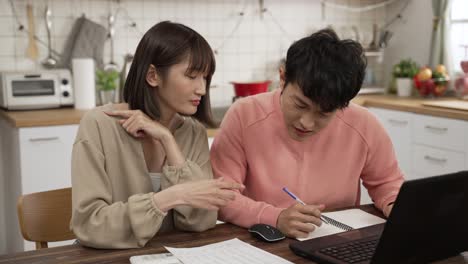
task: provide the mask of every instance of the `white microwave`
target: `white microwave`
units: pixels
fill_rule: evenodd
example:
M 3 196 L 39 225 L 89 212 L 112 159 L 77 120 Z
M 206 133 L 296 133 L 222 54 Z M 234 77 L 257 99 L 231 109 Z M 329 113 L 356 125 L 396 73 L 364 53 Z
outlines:
M 73 105 L 74 99 L 71 75 L 69 70 L 65 69 L 56 69 L 37 72 L 0 72 L 0 107 L 10 110 L 55 108 L 63 106 Z

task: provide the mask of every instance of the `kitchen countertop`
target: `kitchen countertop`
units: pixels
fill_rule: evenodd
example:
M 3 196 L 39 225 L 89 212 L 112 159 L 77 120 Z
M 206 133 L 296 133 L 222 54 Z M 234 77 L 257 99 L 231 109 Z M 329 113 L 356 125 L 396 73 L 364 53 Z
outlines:
M 423 103 L 439 101 L 459 100 L 454 97 L 446 97 L 434 99 L 415 97 L 399 97 L 395 95 L 361 95 L 352 100 L 355 103 L 367 107 L 374 107 L 407 112 L 440 117 L 463 120 L 468 121 L 468 111 L 437 107 L 428 106 L 424 106 Z
M 375 107 L 434 116 L 464 120 L 468 120 L 468 111 L 457 110 L 435 107 L 423 106 L 422 103 L 425 102 L 439 100 L 453 100 L 456 98 L 431 99 L 419 98 L 415 97 L 405 98 L 399 97 L 392 95 L 361 95 L 352 100 L 354 103 L 368 107 Z M 0 116 L 8 121 L 10 125 L 17 128 L 43 126 L 66 125 L 78 124 L 81 118 L 86 111 L 82 110 L 77 110 L 73 108 L 61 108 L 59 109 L 38 110 L 20 111 L 10 111 L 0 110 Z M 217 129 L 207 129 L 209 137 L 213 137 L 216 133 Z
M 48 109 L 44 110 L 13 111 L 7 111 L 0 108 L 0 118 L 6 119 L 10 125 L 16 128 L 34 127 L 43 126 L 70 125 L 79 124 L 82 117 L 87 111 L 85 110 L 78 110 L 70 107 L 68 108 Z M 207 129 L 208 137 L 214 137 L 218 129 Z

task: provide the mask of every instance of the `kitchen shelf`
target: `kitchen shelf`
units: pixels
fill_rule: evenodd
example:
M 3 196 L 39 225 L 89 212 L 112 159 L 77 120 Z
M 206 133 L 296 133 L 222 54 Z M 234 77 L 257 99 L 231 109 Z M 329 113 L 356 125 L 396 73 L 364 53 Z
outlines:
M 366 86 L 361 88 L 358 94 L 381 94 L 385 93 L 385 88 L 383 87 L 379 87 L 375 86 L 375 87 L 370 86 Z
M 365 51 L 365 56 L 370 57 L 383 56 L 383 51 Z

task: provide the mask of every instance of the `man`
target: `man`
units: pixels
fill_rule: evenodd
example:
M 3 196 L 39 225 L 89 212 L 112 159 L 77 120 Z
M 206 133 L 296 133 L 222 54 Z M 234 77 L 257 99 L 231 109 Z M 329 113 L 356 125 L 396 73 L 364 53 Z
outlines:
M 364 108 L 348 102 L 357 95 L 364 77 L 366 65 L 363 49 L 359 43 L 349 40 L 340 40 L 332 29 L 324 29 L 294 43 L 288 50 L 284 70 L 280 70 L 280 90 L 249 97 L 236 101 L 224 117 L 220 130 L 213 143 L 210 154 L 215 177 L 224 177 L 246 185 L 245 190 L 236 194 L 236 199 L 220 210 L 219 219 L 241 226 L 248 227 L 259 222 L 275 226 L 289 237 L 305 237 L 321 224 L 320 215 L 323 209 L 331 210 L 360 204 L 360 180 L 362 180 L 376 206 L 388 216 L 403 180 L 389 137 L 373 115 Z M 307 204 L 299 204 L 281 190 L 285 186 Z

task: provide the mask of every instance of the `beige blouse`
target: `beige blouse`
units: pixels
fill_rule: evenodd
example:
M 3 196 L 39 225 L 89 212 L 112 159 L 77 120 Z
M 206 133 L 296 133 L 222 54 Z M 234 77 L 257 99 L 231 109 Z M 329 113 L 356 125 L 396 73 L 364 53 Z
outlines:
M 166 214 L 156 207 L 152 198 L 154 193 L 151 179 L 145 161 L 141 142 L 127 133 L 118 122 L 116 118 L 106 115 L 102 110 L 111 110 L 113 105 L 107 105 L 91 110 L 82 118 L 72 152 L 72 196 L 73 210 L 70 226 L 82 245 L 98 248 L 127 248 L 142 247 L 158 232 L 164 232 L 175 228 L 188 231 L 203 231 L 215 226 L 217 212 L 192 208 L 188 206 L 178 206 Z M 174 137 L 186 159 L 186 163 L 179 167 L 164 165 L 160 181 L 161 191 L 176 184 L 194 180 L 209 179 L 213 177 L 211 168 L 206 130 L 202 124 L 192 118 L 186 118 L 183 124 L 174 132 Z

